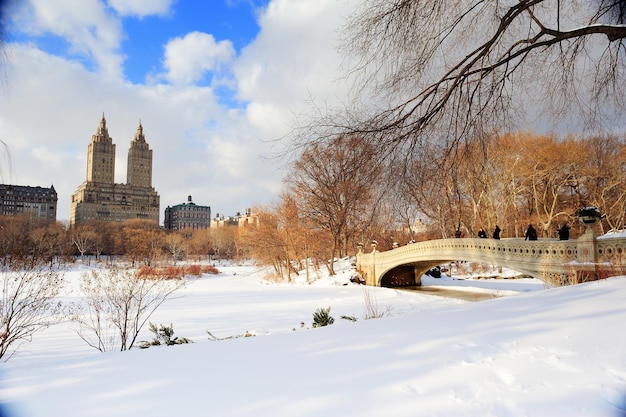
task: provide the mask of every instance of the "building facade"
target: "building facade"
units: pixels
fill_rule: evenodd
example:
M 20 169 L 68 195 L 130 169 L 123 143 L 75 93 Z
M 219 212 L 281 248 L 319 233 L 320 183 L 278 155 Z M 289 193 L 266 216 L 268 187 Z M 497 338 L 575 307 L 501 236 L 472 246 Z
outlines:
M 49 188 L 0 184 L 0 215 L 18 215 L 28 213 L 40 219 L 50 221 L 56 221 L 58 195 L 53 185 Z
M 115 158 L 116 146 L 109 135 L 105 119 L 103 114 L 98 127 L 97 131 L 88 147 L 86 181 L 81 184 L 71 198 L 70 211 L 70 225 L 95 221 L 120 222 L 132 219 L 145 219 L 159 223 L 160 203 L 160 197 L 152 185 L 152 151 L 145 139 L 142 126 L 140 122 L 128 152 L 127 177 L 127 183 L 115 183 Z
M 237 212 L 235 216 L 222 216 L 218 213 L 215 218 L 211 219 L 211 227 L 217 228 L 219 227 L 232 226 L 245 227 L 249 225 L 258 225 L 259 221 L 259 218 L 257 214 L 252 213 L 252 211 L 249 207 L 244 213 Z
M 188 202 L 171 207 L 169 206 L 165 209 L 164 220 L 164 228 L 169 230 L 198 229 L 206 229 L 210 227 L 211 221 L 211 210 L 210 206 L 204 206 L 193 203 L 191 196 L 188 196 Z

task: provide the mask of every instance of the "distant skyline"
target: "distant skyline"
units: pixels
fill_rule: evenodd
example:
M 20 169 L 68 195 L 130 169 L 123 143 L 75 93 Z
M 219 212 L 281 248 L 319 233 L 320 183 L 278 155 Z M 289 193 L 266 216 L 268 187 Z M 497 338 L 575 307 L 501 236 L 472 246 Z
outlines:
M 296 122 L 295 116 L 307 111 L 311 99 L 328 104 L 342 99 L 347 87 L 339 81 L 341 58 L 336 52 L 337 32 L 358 1 L 316 0 L 228 0 L 220 1 L 188 0 L 33 0 L 12 2 L 7 14 L 5 57 L 1 61 L 4 76 L 0 82 L 0 138 L 10 147 L 11 167 L 1 155 L 0 183 L 48 187 L 53 184 L 59 195 L 57 220 L 69 220 L 69 202 L 72 194 L 85 179 L 87 148 L 103 114 L 116 148 L 116 182 L 126 182 L 126 151 L 141 120 L 146 139 L 154 153 L 153 185 L 161 197 L 160 224 L 166 207 L 185 202 L 190 194 L 196 203 L 213 207 L 211 212 L 231 215 L 257 205 L 271 203 L 278 196 L 286 168 L 284 162 L 270 157 L 277 151 L 276 140 L 288 134 Z

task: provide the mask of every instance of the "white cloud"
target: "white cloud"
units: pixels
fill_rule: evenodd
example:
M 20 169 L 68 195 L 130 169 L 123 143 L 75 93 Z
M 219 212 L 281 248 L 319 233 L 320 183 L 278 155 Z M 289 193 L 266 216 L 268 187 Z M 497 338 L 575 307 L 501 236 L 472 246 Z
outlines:
M 135 16 L 141 18 L 151 15 L 165 16 L 170 13 L 173 0 L 108 0 L 109 6 L 113 8 L 122 16 Z
M 83 0 L 79 1 L 71 0 L 30 0 L 23 3 L 17 3 L 17 10 L 15 14 L 15 23 L 25 33 L 35 36 L 53 35 L 64 39 L 69 45 L 69 53 L 83 57 L 93 62 L 100 73 L 107 76 L 121 78 L 123 59 L 120 54 L 119 47 L 123 34 L 121 22 L 117 17 L 106 11 L 104 5 L 99 0 Z
M 283 136 L 293 127 L 295 117 L 310 110 L 311 101 L 325 104 L 336 102 L 346 94 L 347 88 L 338 79 L 338 71 L 343 58 L 336 52 L 336 41 L 339 28 L 347 14 L 358 4 L 357 0 L 339 2 L 332 0 L 274 0 L 260 16 L 261 30 L 254 43 L 245 48 L 234 67 L 239 87 L 238 93 L 241 99 L 249 103 L 248 112 L 252 124 L 271 139 Z
M 154 153 L 153 185 L 161 196 L 162 208 L 186 201 L 187 195 L 192 194 L 196 203 L 210 205 L 220 212 L 231 214 L 268 199 L 275 192 L 281 181 L 280 175 L 268 160 L 262 158 L 267 152 L 257 133 L 246 121 L 242 113 L 221 107 L 209 87 L 154 85 L 148 86 L 127 84 L 120 80 L 107 80 L 87 70 L 78 63 L 44 53 L 31 46 L 14 44 L 6 69 L 8 83 L 5 94 L 0 95 L 0 137 L 11 148 L 12 170 L 1 174 L 7 182 L 23 185 L 55 186 L 59 195 L 58 218 L 62 220 L 69 218 L 69 202 L 71 195 L 85 179 L 87 147 L 98 126 L 99 119 L 104 111 L 110 133 L 116 146 L 116 182 L 125 182 L 127 151 L 140 119 L 148 142 Z
M 235 53 L 232 43 L 228 40 L 224 40 L 217 42 L 213 36 L 209 34 L 198 32 L 191 32 L 182 37 L 178 37 L 169 41 L 165 48 L 165 60 L 164 65 L 167 71 L 165 78 L 174 84 L 191 84 L 202 79 L 207 71 L 217 70 L 232 59 Z
M 272 141 L 289 130 L 294 116 L 305 108 L 309 94 L 321 99 L 342 94 L 333 78 L 340 59 L 333 48 L 336 29 L 350 2 L 330 0 L 276 0 L 260 14 L 261 34 L 236 58 L 231 41 L 217 41 L 210 34 L 193 32 L 169 42 L 163 55 L 167 72 L 159 76 L 173 84 L 130 84 L 120 76 L 102 76 L 103 72 L 90 70 L 80 61 L 52 55 L 37 49 L 35 44 L 9 44 L 9 58 L 5 65 L 7 84 L 0 96 L 0 138 L 11 146 L 12 172 L 2 172 L 4 178 L 21 185 L 55 186 L 59 196 L 58 219 L 69 218 L 69 201 L 72 194 L 85 179 L 87 147 L 103 112 L 117 151 L 116 182 L 125 182 L 127 151 L 140 119 L 154 156 L 153 185 L 161 196 L 161 220 L 165 206 L 183 203 L 190 194 L 197 204 L 211 205 L 213 211 L 228 215 L 255 205 L 268 203 L 274 199 L 281 187 L 283 171 L 277 161 L 265 158 L 274 150 Z M 68 39 L 73 47 L 95 57 L 101 67 L 112 61 L 110 72 L 115 75 L 123 53 L 117 49 L 122 35 L 121 23 L 96 0 L 58 0 L 50 7 L 45 0 L 32 0 L 28 27 L 31 34 L 53 33 Z M 212 88 L 192 85 L 210 72 L 224 74 L 235 72 L 239 97 L 247 102 L 246 108 L 229 108 L 219 103 Z

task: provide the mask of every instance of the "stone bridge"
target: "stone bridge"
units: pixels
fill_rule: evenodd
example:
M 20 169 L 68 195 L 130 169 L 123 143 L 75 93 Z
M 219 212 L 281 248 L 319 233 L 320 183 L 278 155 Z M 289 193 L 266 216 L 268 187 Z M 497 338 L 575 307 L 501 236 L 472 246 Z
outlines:
M 441 239 L 409 244 L 383 252 L 376 251 L 376 244 L 372 242 L 372 251 L 366 254 L 360 246 L 357 256 L 357 266 L 367 285 L 392 287 L 406 285 L 421 286 L 421 276 L 435 266 L 453 261 L 467 261 L 503 267 L 535 277 L 553 286 L 561 286 L 625 273 L 624 252 L 626 245 L 626 237 L 612 237 L 608 236 L 596 237 L 592 227 L 588 227 L 583 235 L 575 240 L 540 239 L 536 241 L 526 241 L 522 238 L 492 239 L 468 238 Z

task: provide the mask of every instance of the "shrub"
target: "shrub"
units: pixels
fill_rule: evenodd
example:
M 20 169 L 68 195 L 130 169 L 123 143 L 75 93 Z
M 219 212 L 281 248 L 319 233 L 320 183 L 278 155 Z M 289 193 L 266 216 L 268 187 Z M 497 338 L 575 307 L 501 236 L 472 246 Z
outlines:
M 175 266 L 171 265 L 164 268 L 149 267 L 145 265 L 139 268 L 138 273 L 139 277 L 170 279 L 180 279 L 184 276 L 199 276 L 204 273 L 209 274 L 218 274 L 219 272 L 215 267 L 208 265 L 200 266 L 202 265 Z
M 125 351 L 133 347 L 141 330 L 155 311 L 176 291 L 184 287 L 187 281 L 182 280 L 171 280 L 155 276 L 148 276 L 140 277 L 135 271 L 128 269 L 109 268 L 111 269 L 94 270 L 81 274 L 81 280 L 80 289 L 83 296 L 79 302 L 72 304 L 71 319 L 78 324 L 77 334 L 90 346 L 102 352 L 117 350 Z
M 138 270 L 137 272 L 137 276 L 139 277 L 143 277 L 150 276 L 154 274 L 154 268 L 150 267 L 146 265 L 142 265 Z
M 161 270 L 161 276 L 167 279 L 170 279 L 181 278 L 181 268 L 173 266 L 167 266 L 167 267 Z
M 151 322 L 149 324 L 149 330 L 155 334 L 155 338 L 150 342 L 144 341 L 140 342 L 139 348 L 144 349 L 154 346 L 164 345 L 169 346 L 180 344 L 194 343 L 191 340 L 183 337 L 173 337 L 174 333 L 173 326 L 172 324 L 168 327 L 161 324 L 159 328 Z
M 313 313 L 313 321 L 312 325 L 314 328 L 326 326 L 330 325 L 334 323 L 334 318 L 329 314 L 331 307 L 325 308 L 320 308 Z
M 186 270 L 186 274 L 188 275 L 195 276 L 200 276 L 202 273 L 202 268 L 201 266 L 196 264 L 197 265 L 191 265 L 187 266 Z
M 202 272 L 208 274 L 218 274 L 219 272 L 219 270 L 213 266 L 209 265 L 204 265 L 202 268 Z

